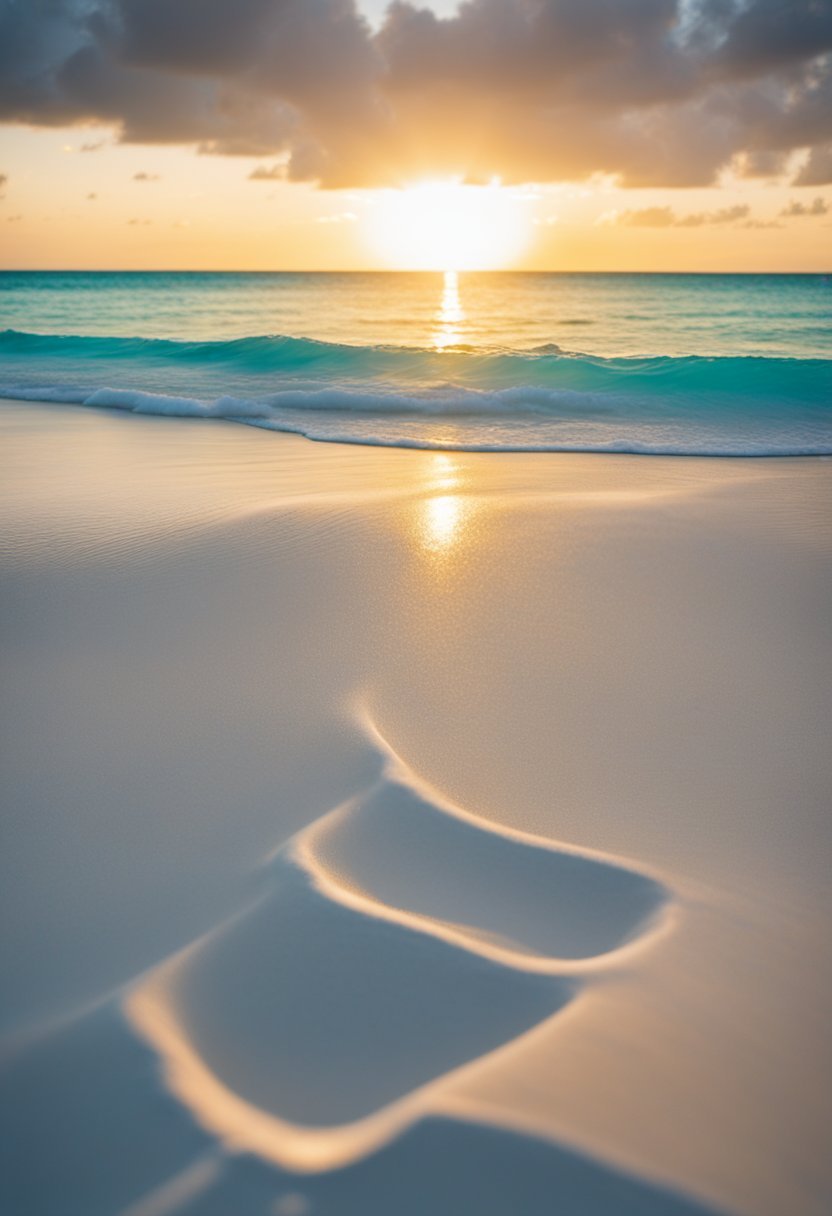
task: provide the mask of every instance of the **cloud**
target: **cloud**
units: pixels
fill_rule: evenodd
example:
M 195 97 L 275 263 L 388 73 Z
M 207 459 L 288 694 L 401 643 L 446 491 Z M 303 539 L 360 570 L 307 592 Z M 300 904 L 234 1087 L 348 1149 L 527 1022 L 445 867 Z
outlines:
M 658 228 L 678 227 L 685 228 L 696 228 L 708 225 L 731 225 L 747 219 L 751 213 L 748 205 L 736 205 L 731 207 L 704 212 L 690 213 L 680 216 L 670 206 L 654 207 L 637 210 L 629 210 L 615 216 L 617 223 L 624 226 Z
M 746 178 L 775 178 L 780 177 L 786 172 L 791 154 L 790 150 L 759 149 L 740 154 L 735 160 L 733 167 L 740 176 Z
M 672 227 L 678 222 L 672 207 L 667 206 L 626 211 L 616 217 L 616 222 L 623 226 L 661 228 Z
M 783 218 L 808 217 L 817 217 L 827 215 L 830 211 L 830 203 L 822 197 L 816 197 L 810 204 L 793 200 L 779 213 Z
M 806 61 L 832 49 L 832 6 L 824 0 L 754 0 L 734 5 L 735 13 L 716 57 L 716 64 L 731 75 L 741 74 L 758 76 L 779 68 Z
M 0 190 L 7 185 L 9 179 L 7 174 L 3 173 L 0 173 Z
M 820 186 L 832 184 L 832 144 L 822 147 L 817 147 L 812 150 L 806 162 L 794 180 L 794 186 Z
M 248 176 L 249 180 L 260 181 L 267 181 L 284 180 L 286 176 L 286 168 L 285 164 L 276 163 L 271 165 L 260 165 L 254 168 Z
M 102 140 L 95 142 L 88 142 L 81 145 L 79 149 L 80 153 L 89 153 L 96 152 L 105 146 L 106 141 Z
M 706 225 L 719 225 L 732 224 L 745 219 L 750 215 L 750 207 L 746 205 L 737 205 L 710 211 L 687 214 L 677 221 L 679 227 L 700 227 Z
M 507 182 L 572 180 L 603 171 L 632 186 L 711 184 L 721 169 L 743 156 L 752 175 L 783 165 L 793 151 L 814 148 L 800 176 L 815 186 L 830 175 L 832 135 L 832 0 L 467 0 L 454 16 L 441 18 L 410 0 L 394 0 L 378 30 L 372 30 L 352 0 L 4 0 L 0 7 L 0 120 L 49 125 L 94 122 L 115 128 L 121 141 L 189 145 L 206 154 L 284 157 L 289 180 L 316 180 L 329 187 L 396 184 L 422 174 L 454 173 L 479 182 L 498 174 Z

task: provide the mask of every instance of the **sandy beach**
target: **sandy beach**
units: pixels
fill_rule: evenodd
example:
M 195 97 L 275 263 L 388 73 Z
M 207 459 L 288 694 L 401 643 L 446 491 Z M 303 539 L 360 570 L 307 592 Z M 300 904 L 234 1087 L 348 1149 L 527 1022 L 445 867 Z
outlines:
M 218 421 L 140 417 L 64 405 L 0 402 L 5 773 L 0 980 L 4 993 L 0 1210 L 12 1216 L 690 1216 L 822 1216 L 832 1209 L 829 908 L 832 521 L 829 460 L 427 452 L 327 444 Z

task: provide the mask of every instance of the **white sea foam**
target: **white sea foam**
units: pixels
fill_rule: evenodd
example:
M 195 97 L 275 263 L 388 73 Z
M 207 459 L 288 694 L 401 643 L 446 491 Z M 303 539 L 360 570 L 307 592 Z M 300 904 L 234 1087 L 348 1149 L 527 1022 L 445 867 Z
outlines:
M 668 356 L 612 358 L 566 351 L 551 344 L 535 350 L 447 350 L 342 345 L 271 335 L 206 342 L 20 333 L 11 329 L 0 334 L 0 393 L 6 396 L 117 409 L 160 416 L 228 419 L 332 442 L 481 451 L 584 451 L 716 455 L 819 455 L 832 453 L 832 361 L 817 358 Z
M 300 435 L 315 441 L 430 450 L 583 452 L 682 455 L 749 456 L 815 456 L 832 454 L 832 427 L 825 417 L 804 411 L 779 412 L 760 402 L 756 413 L 721 412 L 710 402 L 699 408 L 695 402 L 663 408 L 661 402 L 640 397 L 519 386 L 491 391 L 443 387 L 412 393 L 354 387 L 281 390 L 260 399 L 228 395 L 206 400 L 188 396 L 106 387 L 88 391 L 70 386 L 33 386 L 0 384 L 0 397 L 71 404 L 163 417 L 227 420 Z

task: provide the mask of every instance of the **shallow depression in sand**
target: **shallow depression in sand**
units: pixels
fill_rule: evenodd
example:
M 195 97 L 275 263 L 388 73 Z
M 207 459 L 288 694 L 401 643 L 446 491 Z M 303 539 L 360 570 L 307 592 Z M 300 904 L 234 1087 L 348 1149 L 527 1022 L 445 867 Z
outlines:
M 559 1012 L 577 992 L 580 982 L 567 960 L 590 961 L 641 935 L 670 900 L 659 882 L 634 870 L 481 822 L 425 788 L 389 748 L 370 722 L 365 722 L 372 746 L 380 753 L 381 777 L 367 792 L 321 817 L 281 849 L 269 864 L 267 893 L 256 905 L 159 970 L 147 985 L 179 1043 L 224 1090 L 257 1110 L 301 1129 L 328 1129 L 364 1121 L 464 1065 L 488 1055 Z M 186 1086 L 190 1102 L 199 1104 L 199 1086 Z M 139 1019 L 153 1040 L 153 1017 Z
M 421 790 L 395 776 L 313 829 L 315 857 L 338 881 L 361 890 L 390 905 L 452 923 L 468 934 L 501 943 L 517 953 L 576 960 L 603 955 L 638 935 L 664 906 L 669 895 L 662 885 L 646 875 L 588 855 L 551 846 L 545 841 L 494 828 L 454 808 L 438 805 Z

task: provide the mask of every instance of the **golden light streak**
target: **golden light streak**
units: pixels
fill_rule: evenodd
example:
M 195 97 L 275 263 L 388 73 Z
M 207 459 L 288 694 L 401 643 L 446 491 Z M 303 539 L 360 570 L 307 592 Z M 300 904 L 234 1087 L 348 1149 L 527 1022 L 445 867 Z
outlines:
M 443 292 L 439 309 L 435 319 L 436 327 L 433 337 L 433 344 L 439 351 L 460 343 L 462 336 L 462 324 L 466 317 L 460 301 L 458 273 L 448 269 L 444 274 Z

